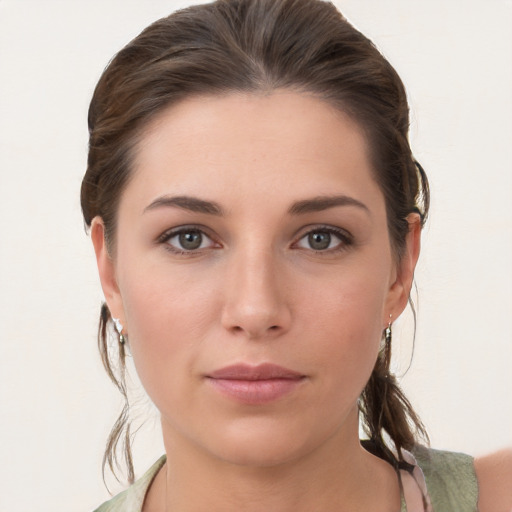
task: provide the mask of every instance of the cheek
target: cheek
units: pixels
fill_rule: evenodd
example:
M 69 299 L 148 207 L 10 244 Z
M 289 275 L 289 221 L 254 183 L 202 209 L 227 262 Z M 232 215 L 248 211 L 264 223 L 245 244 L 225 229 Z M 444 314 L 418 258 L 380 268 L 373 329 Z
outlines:
M 325 425 L 339 421 L 339 416 L 357 400 L 371 373 L 377 356 L 382 330 L 381 325 L 389 275 L 377 262 L 371 265 L 361 259 L 345 267 L 310 271 L 292 266 L 284 270 L 277 285 L 281 298 L 290 309 L 293 320 L 289 332 L 269 352 L 312 375 L 318 386 L 308 399 L 314 408 L 321 407 Z M 186 417 L 194 413 L 194 404 L 202 404 L 197 375 L 208 357 L 224 362 L 218 351 L 219 343 L 229 353 L 230 341 L 221 327 L 222 307 L 226 298 L 218 290 L 225 290 L 226 271 L 198 265 L 180 267 L 180 271 L 171 271 L 167 265 L 145 263 L 143 258 L 130 257 L 131 264 L 125 259 L 120 281 L 131 351 L 140 380 L 158 409 L 169 416 Z M 333 406 L 340 412 L 333 416 Z
M 121 291 L 127 322 L 127 330 L 130 343 L 130 348 L 139 377 L 144 387 L 157 406 L 161 406 L 159 396 L 164 389 L 174 391 L 178 397 L 184 383 L 183 374 L 193 375 L 197 370 L 197 363 L 205 344 L 213 319 L 220 315 L 216 296 L 212 291 L 217 287 L 207 285 L 201 278 L 193 279 L 187 273 L 175 274 L 159 272 L 154 269 L 139 268 L 125 274 L 131 278 L 122 280 L 123 286 Z
M 324 379 L 326 385 L 334 393 L 346 393 L 350 389 L 349 395 L 356 399 L 368 380 L 376 360 L 382 335 L 381 319 L 385 305 L 386 293 L 386 280 L 380 272 L 359 273 L 355 271 L 345 275 L 341 275 L 336 279 L 331 278 L 328 287 L 308 286 L 303 288 L 309 292 L 302 294 L 302 308 L 304 321 L 301 327 L 301 331 L 309 333 L 305 338 L 306 343 L 302 347 L 304 357 L 308 356 L 318 371 L 319 378 Z

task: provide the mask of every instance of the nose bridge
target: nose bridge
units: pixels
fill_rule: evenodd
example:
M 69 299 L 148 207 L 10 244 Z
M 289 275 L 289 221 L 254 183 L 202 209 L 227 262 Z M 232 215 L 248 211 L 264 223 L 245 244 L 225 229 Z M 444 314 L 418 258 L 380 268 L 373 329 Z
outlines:
M 235 251 L 230 260 L 230 266 L 228 282 L 226 288 L 227 295 L 224 306 L 223 319 L 224 327 L 233 332 L 244 332 L 249 338 L 255 338 L 267 336 L 271 333 L 282 332 L 288 328 L 290 320 L 290 311 L 281 287 L 281 280 L 279 275 L 280 265 L 279 257 L 271 247 L 248 242 Z

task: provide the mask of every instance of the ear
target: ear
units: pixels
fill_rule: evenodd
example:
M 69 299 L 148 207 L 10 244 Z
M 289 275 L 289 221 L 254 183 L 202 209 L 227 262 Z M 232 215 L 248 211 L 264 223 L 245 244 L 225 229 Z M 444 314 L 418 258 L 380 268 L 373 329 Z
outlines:
M 103 220 L 98 216 L 92 220 L 90 233 L 96 257 L 100 280 L 103 292 L 112 317 L 119 318 L 122 324 L 126 325 L 122 300 L 117 281 L 114 263 L 111 256 L 108 251 L 105 240 L 105 232 Z
M 409 229 L 406 238 L 406 243 L 404 252 L 401 259 L 397 264 L 395 280 L 391 284 L 388 295 L 385 313 L 386 318 L 383 319 L 383 325 L 387 327 L 391 314 L 391 319 L 394 320 L 401 314 L 407 305 L 409 298 L 414 276 L 414 272 L 420 251 L 421 237 L 421 219 L 419 214 L 415 213 L 411 213 L 407 218 Z

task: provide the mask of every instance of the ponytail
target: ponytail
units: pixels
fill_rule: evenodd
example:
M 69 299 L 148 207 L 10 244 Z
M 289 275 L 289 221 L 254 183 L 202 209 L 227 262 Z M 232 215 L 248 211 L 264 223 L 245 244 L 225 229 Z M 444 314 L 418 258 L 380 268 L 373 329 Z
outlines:
M 369 451 L 392 464 L 396 469 L 405 463 L 401 449 L 410 450 L 417 444 L 418 437 L 422 438 L 428 443 L 428 435 L 422 422 L 401 389 L 395 377 L 390 371 L 391 353 L 391 335 L 385 336 L 385 343 L 379 354 L 371 376 L 361 395 L 359 406 L 363 421 L 363 428 L 369 439 L 363 444 Z M 394 445 L 396 456 L 382 437 L 384 432 L 388 435 Z
M 125 344 L 120 342 L 119 337 L 117 337 L 116 348 L 118 355 L 118 363 L 116 369 L 111 361 L 108 344 L 109 332 L 111 330 L 112 318 L 107 305 L 104 302 L 101 307 L 100 319 L 98 331 L 98 347 L 100 352 L 103 365 L 110 379 L 118 389 L 124 398 L 124 405 L 109 435 L 104 454 L 102 464 L 102 471 L 104 481 L 105 479 L 105 468 L 107 465 L 116 478 L 116 468 L 120 469 L 120 462 L 117 454 L 120 448 L 123 453 L 124 462 L 128 473 L 128 484 L 134 483 L 134 471 L 131 446 L 131 440 L 129 416 L 129 399 L 125 380 L 126 370 L 125 357 L 126 359 Z

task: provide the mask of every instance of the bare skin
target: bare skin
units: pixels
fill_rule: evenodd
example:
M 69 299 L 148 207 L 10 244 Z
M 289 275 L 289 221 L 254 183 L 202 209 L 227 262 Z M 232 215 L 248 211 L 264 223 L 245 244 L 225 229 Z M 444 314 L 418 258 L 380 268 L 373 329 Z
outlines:
M 479 493 L 478 508 L 479 512 L 512 512 L 512 447 L 475 459 L 475 469 L 477 476 L 479 488 Z M 160 512 L 165 510 L 165 489 L 166 467 L 165 465 L 155 478 L 148 494 L 144 507 L 144 512 Z
M 91 231 L 105 297 L 111 311 L 124 324 L 139 377 L 160 412 L 168 462 L 151 487 L 144 506 L 144 512 L 187 512 L 200 510 L 306 512 L 321 510 L 395 512 L 401 508 L 396 472 L 389 465 L 367 453 L 358 442 L 357 400 L 371 373 L 386 325 L 400 315 L 407 303 L 420 246 L 419 216 L 411 214 L 404 256 L 398 262 L 388 236 L 384 198 L 373 177 L 364 136 L 353 120 L 316 98 L 288 90 L 267 95 L 233 95 L 189 99 L 165 111 L 148 127 L 135 156 L 134 174 L 120 198 L 115 254 L 109 254 L 104 243 L 102 220 L 94 219 Z M 279 365 L 300 375 L 297 385 L 273 398 L 262 392 L 263 401 L 255 401 L 252 392 L 225 393 L 214 376 L 217 370 L 236 364 L 254 366 L 264 363 Z
M 274 468 L 232 467 L 221 468 L 221 478 L 211 478 L 210 464 L 202 464 L 192 467 L 173 454 L 171 464 L 176 466 L 176 471 L 169 465 L 164 466 L 155 479 L 144 505 L 144 512 L 159 512 L 165 510 L 166 480 L 167 479 L 168 510 L 193 511 L 205 509 L 205 498 L 209 503 L 209 510 L 246 510 L 250 512 L 265 510 L 277 510 L 285 512 L 313 510 L 358 510 L 400 511 L 400 498 L 396 474 L 388 464 L 365 452 L 356 456 L 347 454 L 339 461 L 337 452 L 329 454 L 319 451 L 312 455 L 311 460 L 307 459 Z M 353 476 L 364 472 L 366 480 L 372 482 L 372 493 L 366 493 Z M 376 502 L 373 495 L 385 496 L 385 504 Z M 203 484 L 199 491 L 191 482 Z M 340 493 L 339 487 L 343 487 L 351 492 Z M 337 479 L 332 478 L 333 470 L 339 475 Z M 180 494 L 174 493 L 172 489 L 180 489 Z M 354 463 L 361 464 L 361 468 L 354 467 Z M 344 467 L 343 462 L 348 463 L 351 467 Z M 313 469 L 314 475 L 307 473 Z
M 480 512 L 512 512 L 512 447 L 475 459 L 475 467 L 479 488 L 479 495 L 478 506 Z

